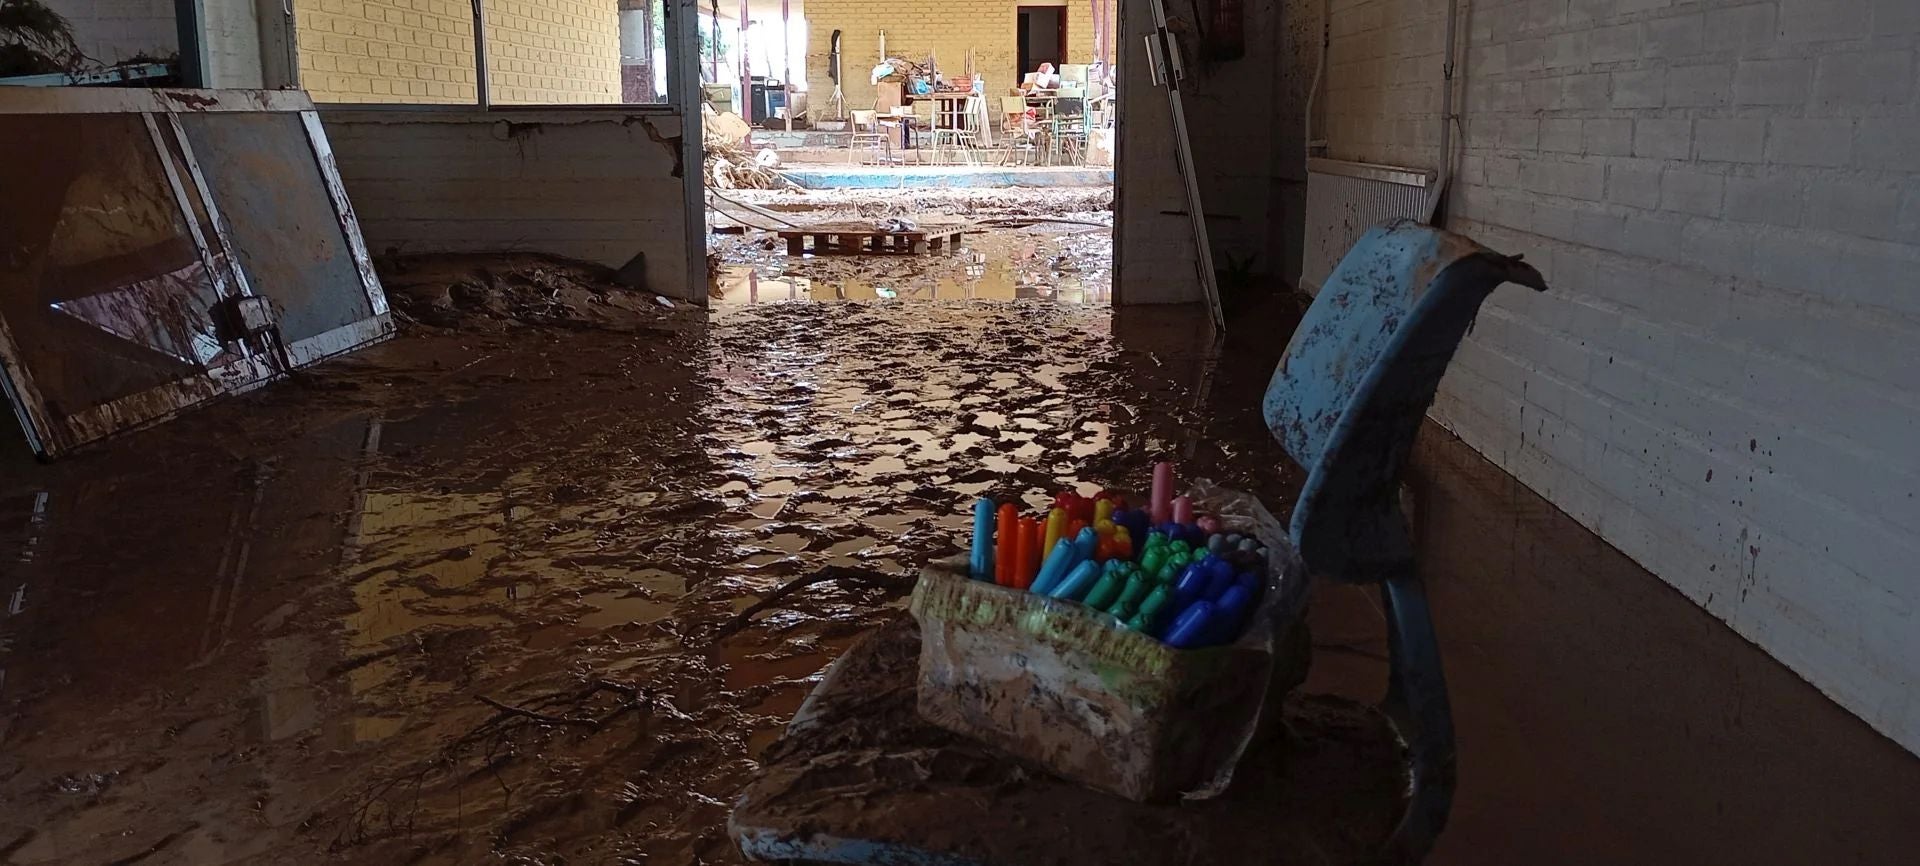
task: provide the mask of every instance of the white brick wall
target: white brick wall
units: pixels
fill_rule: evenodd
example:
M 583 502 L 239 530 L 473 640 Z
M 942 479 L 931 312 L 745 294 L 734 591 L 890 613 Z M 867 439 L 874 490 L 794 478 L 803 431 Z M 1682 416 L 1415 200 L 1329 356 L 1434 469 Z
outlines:
M 1450 225 L 1502 251 L 1524 253 L 1550 277 L 1551 293 L 1501 292 L 1488 303 L 1445 384 L 1434 414 L 1482 452 L 1898 742 L 1920 751 L 1920 621 L 1920 238 L 1920 0 L 1476 0 L 1463 33 L 1460 152 Z M 1335 0 L 1326 114 L 1334 156 L 1428 167 L 1436 165 L 1439 55 L 1445 0 Z M 1289 0 L 1288 10 L 1313 19 L 1317 2 Z
M 704 278 L 690 271 L 689 245 L 704 251 L 704 226 L 690 225 L 686 186 L 673 172 L 682 119 L 666 112 L 571 111 L 560 113 L 438 110 L 358 112 L 342 109 L 322 115 L 340 172 L 372 253 L 473 252 L 521 250 L 555 254 L 620 267 L 640 251 L 646 254 L 649 289 L 704 304 Z M 673 143 L 654 142 L 648 129 Z

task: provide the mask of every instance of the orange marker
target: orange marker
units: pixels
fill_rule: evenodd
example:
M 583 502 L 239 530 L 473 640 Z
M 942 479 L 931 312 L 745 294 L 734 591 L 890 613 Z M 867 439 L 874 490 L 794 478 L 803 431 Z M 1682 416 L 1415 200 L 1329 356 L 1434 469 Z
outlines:
M 999 506 L 996 528 L 996 545 L 995 582 L 1000 585 L 1007 586 L 1013 585 L 1013 576 L 1017 570 L 1016 540 L 1019 534 L 1017 507 L 1011 503 L 1006 503 Z
M 1014 561 L 1010 579 L 1010 586 L 1023 588 L 1031 583 L 1033 573 L 1027 566 L 1033 552 L 1033 545 L 1030 521 L 1023 518 L 1016 518 L 1013 524 L 1014 532 Z
M 1024 536 L 1027 542 L 1022 558 L 1022 568 L 1017 586 L 1022 589 L 1028 589 L 1037 575 L 1043 558 L 1044 523 L 1037 519 L 1025 521 L 1026 526 Z

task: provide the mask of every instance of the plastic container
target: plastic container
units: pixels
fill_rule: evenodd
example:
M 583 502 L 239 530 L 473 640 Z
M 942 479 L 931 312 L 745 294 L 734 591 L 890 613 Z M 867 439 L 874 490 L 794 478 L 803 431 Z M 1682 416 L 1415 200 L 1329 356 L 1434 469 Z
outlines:
M 1300 620 L 1307 581 L 1282 527 L 1249 495 L 1203 487 L 1194 499 L 1233 531 L 1257 536 L 1269 551 L 1267 586 L 1241 637 L 1230 645 L 1181 650 L 1123 626 L 1112 615 L 1072 602 L 969 579 L 966 558 L 928 565 L 922 572 L 909 606 L 922 632 L 918 693 L 918 713 L 936 725 L 980 740 L 1065 778 L 1138 801 L 1211 797 L 1223 792 L 1258 723 L 1275 671 L 1276 642 Z

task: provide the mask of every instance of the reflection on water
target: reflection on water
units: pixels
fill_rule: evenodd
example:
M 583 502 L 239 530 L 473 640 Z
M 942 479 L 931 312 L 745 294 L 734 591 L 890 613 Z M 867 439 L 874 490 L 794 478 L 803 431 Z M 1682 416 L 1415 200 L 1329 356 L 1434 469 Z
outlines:
M 719 304 L 748 304 L 798 300 L 833 301 L 916 300 L 1044 300 L 1074 304 L 1103 304 L 1111 300 L 1110 244 L 1063 247 L 1051 236 L 997 228 L 990 233 L 968 234 L 966 243 L 950 254 L 862 256 L 790 256 L 745 245 L 724 246 L 723 263 L 713 276 L 713 296 Z

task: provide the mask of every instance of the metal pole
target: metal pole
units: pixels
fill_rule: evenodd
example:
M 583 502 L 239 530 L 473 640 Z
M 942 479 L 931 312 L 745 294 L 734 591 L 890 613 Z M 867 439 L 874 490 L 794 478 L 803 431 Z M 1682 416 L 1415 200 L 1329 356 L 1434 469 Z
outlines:
M 694 167 L 702 165 L 704 151 L 701 74 L 700 10 L 698 0 L 664 0 L 662 6 L 665 19 L 664 59 L 669 103 L 682 124 L 678 155 L 683 165 Z M 707 291 L 694 288 L 706 285 L 706 224 L 703 192 L 705 172 L 696 168 L 681 172 L 683 221 L 685 229 L 683 271 L 686 275 L 686 299 L 698 306 L 707 306 Z M 717 43 L 717 25 L 713 32 Z
M 1104 34 L 1101 4 L 1101 0 L 1089 0 L 1091 16 L 1091 25 L 1094 31 L 1093 36 L 1093 60 L 1097 61 L 1103 57 Z
M 1430 191 L 1426 209 L 1426 222 L 1433 223 L 1445 198 L 1447 188 L 1451 180 L 1451 135 L 1456 59 L 1458 0 L 1449 0 L 1445 33 L 1446 45 L 1444 54 L 1443 77 L 1443 91 L 1440 123 L 1438 180 Z
M 753 112 L 750 61 L 750 53 L 748 49 L 749 15 L 748 0 L 741 0 L 740 9 L 738 54 L 740 59 L 741 91 L 741 106 L 740 115 L 747 123 L 751 131 L 753 121 Z M 750 140 L 751 135 L 750 130 L 748 135 Z
M 785 123 L 786 130 L 791 132 L 793 128 L 793 91 L 791 69 L 790 0 L 782 0 L 781 5 L 782 24 L 781 37 L 783 60 L 783 88 Z
M 483 109 L 490 107 L 491 103 L 487 57 L 487 44 L 485 34 L 484 0 L 471 0 L 476 79 L 476 99 L 479 106 Z

